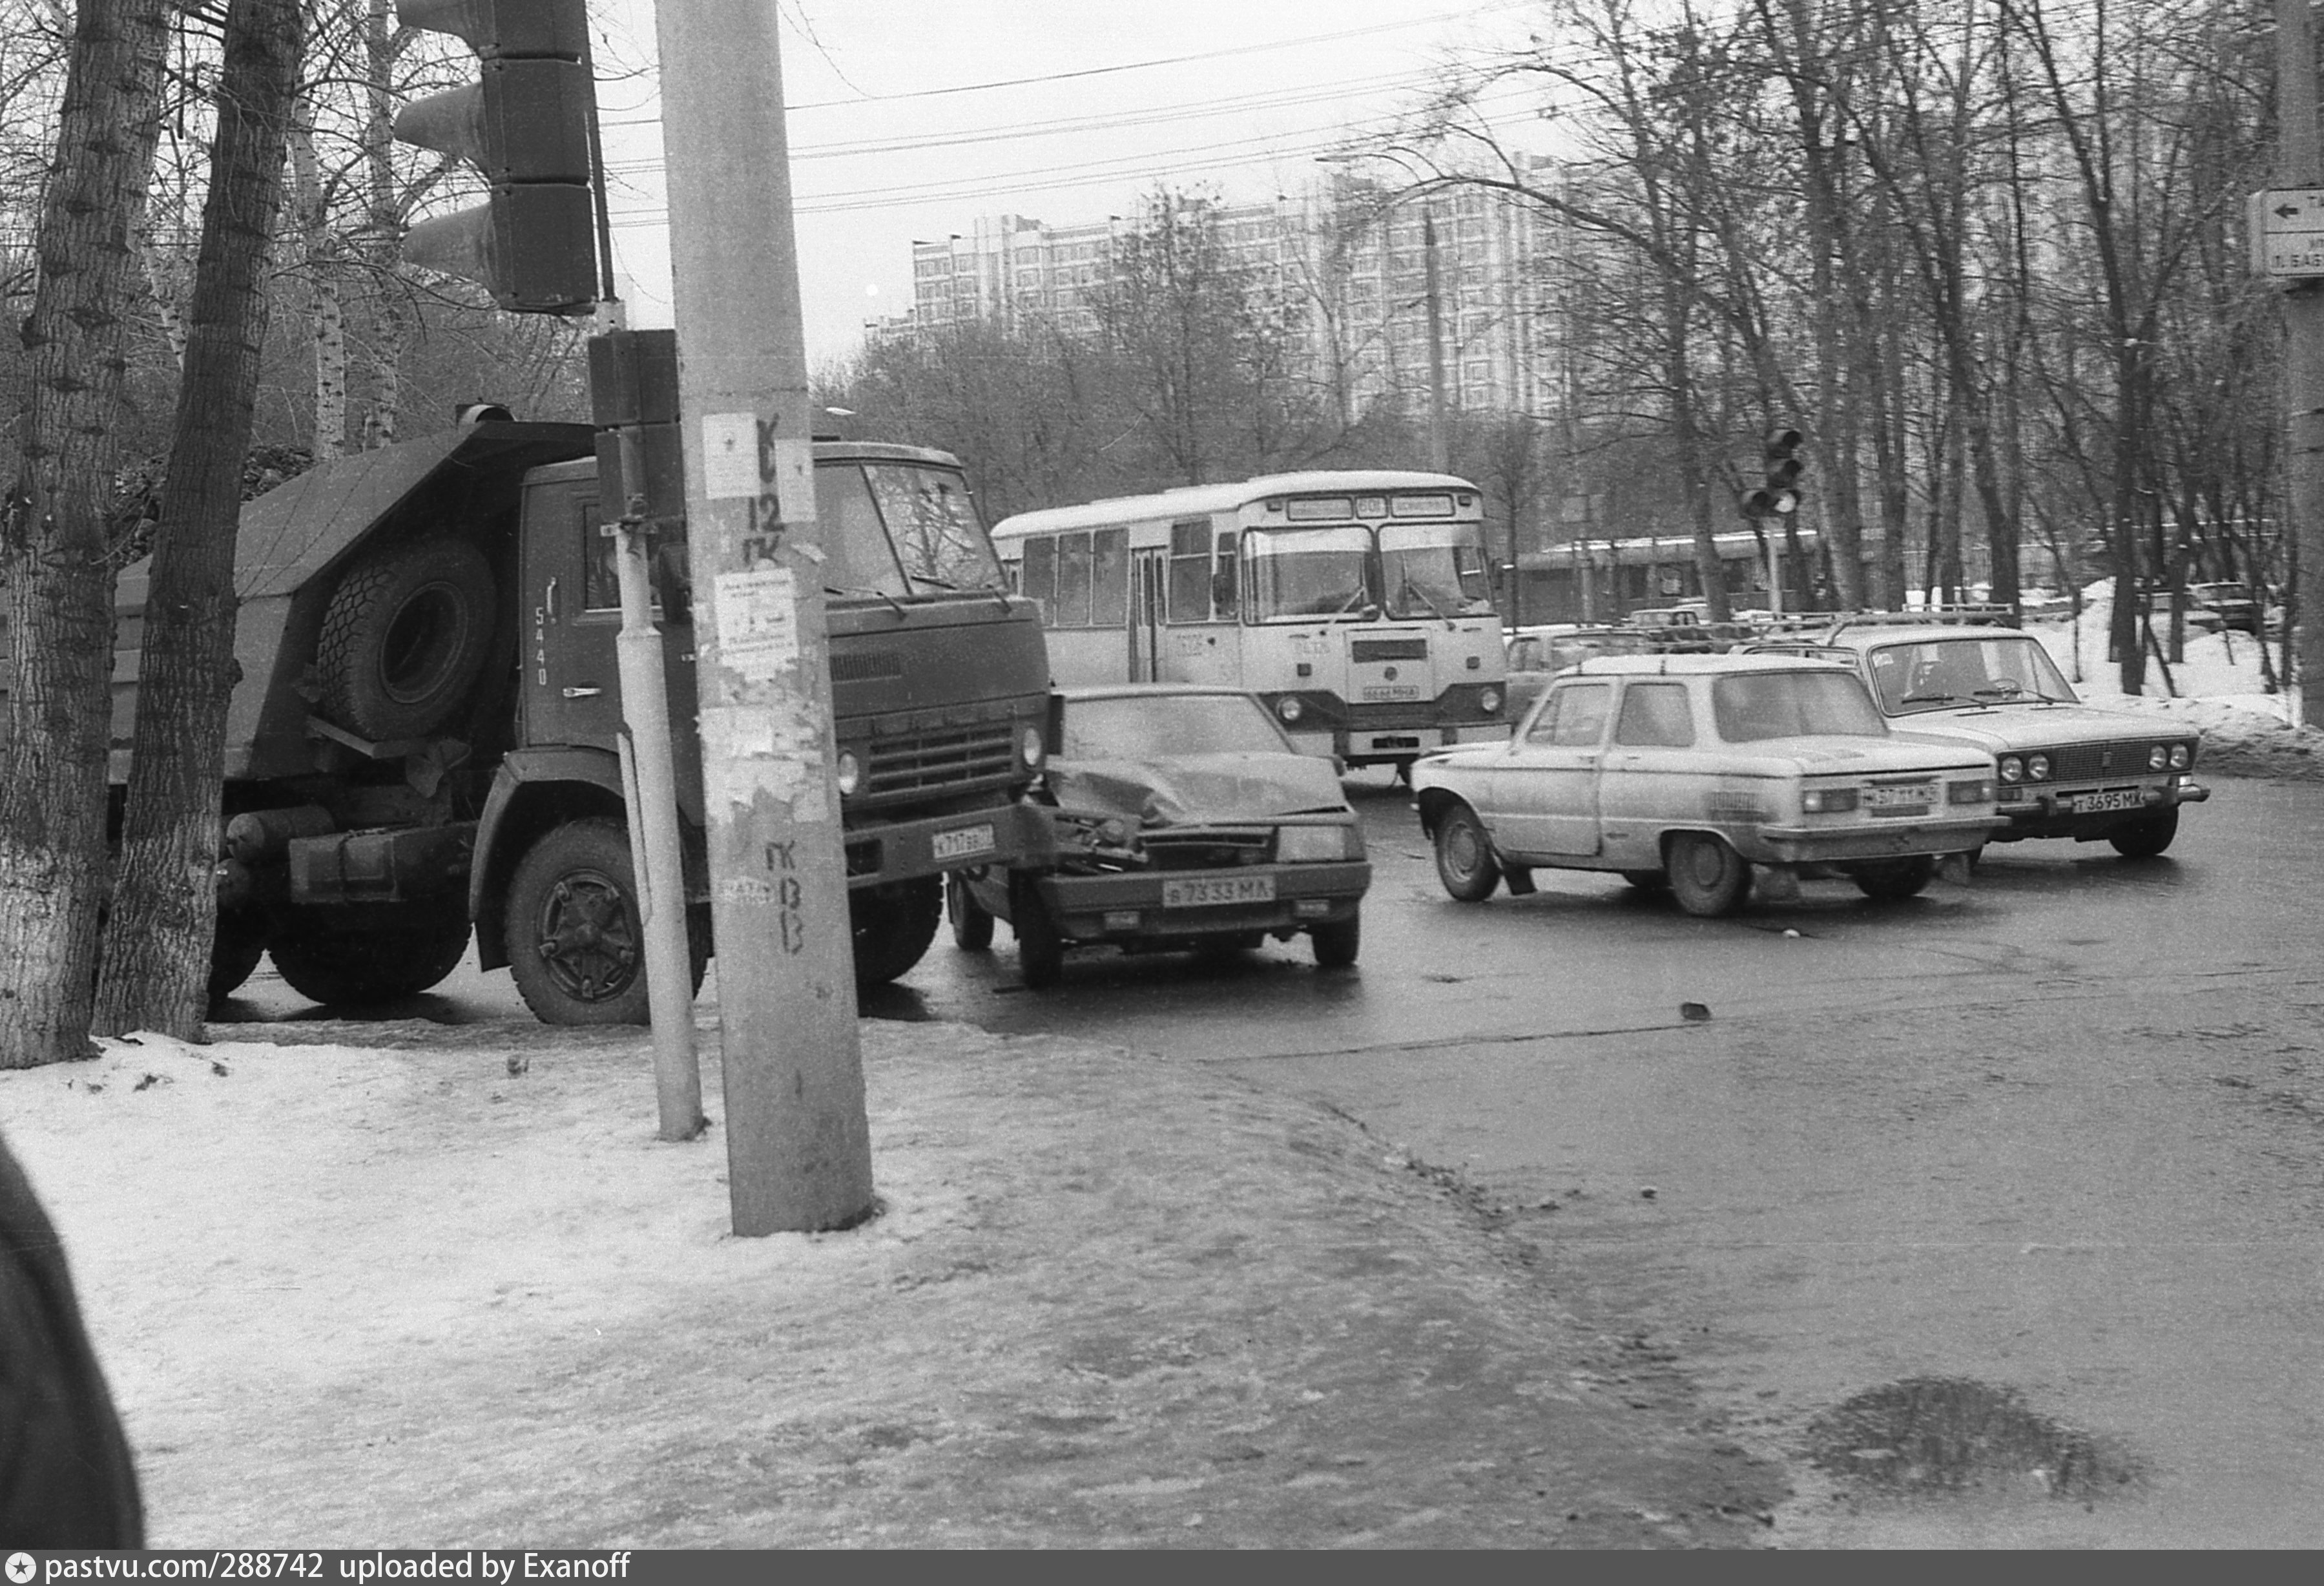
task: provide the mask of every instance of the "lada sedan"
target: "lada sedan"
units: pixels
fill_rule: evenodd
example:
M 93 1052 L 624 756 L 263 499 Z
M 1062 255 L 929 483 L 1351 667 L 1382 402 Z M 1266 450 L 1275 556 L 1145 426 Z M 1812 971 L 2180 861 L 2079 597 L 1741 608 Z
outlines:
M 1756 870 L 1775 892 L 1794 890 L 1799 875 L 1842 872 L 1873 899 L 1909 898 L 1927 886 L 1941 856 L 1973 852 L 1997 826 L 1994 761 L 1981 751 L 1894 734 L 1856 675 L 1834 662 L 1775 656 L 1674 656 L 1594 659 L 1556 678 L 1508 744 L 1440 752 L 1415 763 L 1415 801 L 1447 892 L 1464 902 L 1487 899 L 1505 877 L 1513 893 L 1533 891 L 1532 870 L 1544 867 L 1618 872 L 1637 888 L 1669 890 L 1686 913 L 1709 917 L 1731 913 L 1751 894 Z
M 1784 641 L 1785 651 L 1839 659 L 1859 671 L 1892 725 L 1918 736 L 1938 737 L 1986 752 L 1997 759 L 2000 811 L 2007 819 L 1996 842 L 2056 837 L 2107 842 L 2126 858 L 2148 858 L 2163 853 L 2177 835 L 2181 807 L 2210 797 L 2191 775 L 2200 755 L 2200 734 L 2190 726 L 2083 705 L 2037 639 L 2012 628 L 1988 625 L 1906 623 L 1854 618 L 1813 641 Z
M 1038 988 L 1056 982 L 1068 947 L 1110 943 L 1130 952 L 1246 947 L 1305 934 L 1320 967 L 1347 967 L 1358 959 L 1361 900 L 1371 877 L 1361 833 L 1331 760 L 1298 752 L 1257 696 L 1231 689 L 1170 685 L 1130 685 L 1065 690 L 1059 696 L 1058 742 L 1035 798 L 1054 828 L 1057 862 L 1042 871 L 970 871 L 950 878 L 946 905 L 956 945 L 973 951 L 990 946 L 995 917 L 1010 922 L 1026 984 Z

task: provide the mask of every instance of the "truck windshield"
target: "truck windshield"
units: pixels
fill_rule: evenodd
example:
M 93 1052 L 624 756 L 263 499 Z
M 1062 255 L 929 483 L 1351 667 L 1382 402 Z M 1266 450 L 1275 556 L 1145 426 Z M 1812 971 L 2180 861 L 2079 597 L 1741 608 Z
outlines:
M 1325 616 L 1357 611 L 1372 599 L 1368 582 L 1372 537 L 1360 526 L 1304 530 L 1252 532 L 1245 536 L 1249 584 L 1244 598 L 1248 619 L 1261 622 Z
M 817 509 L 822 522 L 825 583 L 836 591 L 860 595 L 903 595 L 1001 588 L 1001 571 L 962 475 L 953 469 L 888 461 L 863 463 L 825 461 L 816 466 Z
M 1718 678 L 1712 690 L 1714 715 L 1720 739 L 1730 743 L 1811 735 L 1887 736 L 1888 727 L 1862 683 L 1852 674 L 1837 670 L 1791 672 L 1755 672 Z
M 1400 619 L 1487 614 L 1492 610 L 1484 556 L 1476 527 L 1466 524 L 1442 524 L 1425 527 L 1384 526 L 1379 535 L 1386 587 L 1388 615 Z

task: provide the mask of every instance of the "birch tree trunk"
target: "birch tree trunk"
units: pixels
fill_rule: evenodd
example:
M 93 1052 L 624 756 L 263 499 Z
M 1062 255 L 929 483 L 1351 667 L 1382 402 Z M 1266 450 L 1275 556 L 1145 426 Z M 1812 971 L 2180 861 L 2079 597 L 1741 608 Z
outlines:
M 145 1028 L 189 1040 L 200 1035 L 215 923 L 226 713 L 234 678 L 235 532 L 268 314 L 263 277 L 281 191 L 288 129 L 305 39 L 304 0 L 230 0 L 210 177 L 194 287 L 189 346 L 152 572 L 121 864 L 106 932 L 92 1029 L 104 1036 Z
M 397 48 L 392 22 L 392 0 L 367 0 L 364 31 L 366 90 L 370 107 L 364 140 L 368 189 L 369 253 L 374 276 L 374 327 L 367 363 L 370 385 L 361 441 L 365 449 L 392 444 L 397 439 L 401 400 L 401 368 L 410 325 L 406 306 L 399 293 L 403 216 L 392 161 L 392 120 L 396 106 L 394 68 Z
M 346 452 L 347 410 L 347 358 L 345 309 L 337 274 L 338 256 L 314 141 L 315 114 L 312 100 L 302 96 L 294 110 L 290 145 L 294 204 L 309 285 L 308 314 L 315 371 L 312 456 L 318 466 L 337 459 Z
M 7 585 L 12 684 L 7 700 L 8 772 L 0 781 L 0 948 L 12 970 L 0 1006 L 0 1067 L 27 1067 L 86 1056 L 106 870 L 106 773 L 111 710 L 112 570 L 106 558 L 105 493 L 115 460 L 115 429 L 125 367 L 125 309 L 141 290 L 132 234 L 149 175 L 152 143 L 137 133 L 152 121 L 166 44 L 166 0 L 83 0 L 78 9 L 53 161 L 47 177 L 38 241 L 40 279 L 23 333 L 31 369 L 23 419 L 23 462 L 0 547 L 0 576 Z

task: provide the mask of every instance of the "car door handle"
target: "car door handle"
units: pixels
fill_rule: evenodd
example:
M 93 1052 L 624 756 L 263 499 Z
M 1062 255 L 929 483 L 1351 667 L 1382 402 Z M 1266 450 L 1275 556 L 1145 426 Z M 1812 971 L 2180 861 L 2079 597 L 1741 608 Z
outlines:
M 599 696 L 604 692 L 601 687 L 567 687 L 561 689 L 562 697 L 568 699 L 576 699 Z

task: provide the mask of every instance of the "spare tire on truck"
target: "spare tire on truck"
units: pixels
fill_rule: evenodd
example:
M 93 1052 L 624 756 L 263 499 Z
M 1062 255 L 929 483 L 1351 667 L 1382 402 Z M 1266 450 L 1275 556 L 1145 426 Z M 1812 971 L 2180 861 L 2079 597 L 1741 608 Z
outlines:
M 337 724 L 373 741 L 422 737 L 447 724 L 461 710 L 487 663 L 494 630 L 496 584 L 489 563 L 480 549 L 460 539 L 436 538 L 381 548 L 355 562 L 339 580 L 326 608 L 314 658 L 318 711 Z

